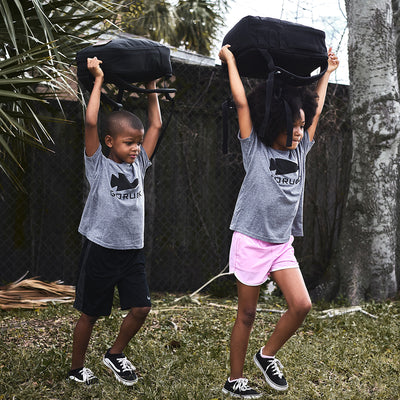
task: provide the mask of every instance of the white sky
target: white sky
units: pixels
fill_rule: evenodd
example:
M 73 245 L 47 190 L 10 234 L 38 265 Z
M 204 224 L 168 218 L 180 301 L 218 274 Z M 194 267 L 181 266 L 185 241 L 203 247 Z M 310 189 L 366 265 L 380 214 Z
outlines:
M 221 40 L 221 44 L 224 36 L 240 19 L 248 15 L 277 18 L 310 26 L 325 31 L 327 47 L 331 46 L 338 56 L 340 61 L 340 65 L 336 73 L 331 75 L 331 81 L 334 82 L 348 84 L 347 49 L 347 33 L 344 0 L 239 0 L 231 0 L 231 7 L 229 12 L 225 19 L 226 27 L 222 29 Z M 221 45 L 217 45 L 216 56 L 217 58 L 218 49 Z

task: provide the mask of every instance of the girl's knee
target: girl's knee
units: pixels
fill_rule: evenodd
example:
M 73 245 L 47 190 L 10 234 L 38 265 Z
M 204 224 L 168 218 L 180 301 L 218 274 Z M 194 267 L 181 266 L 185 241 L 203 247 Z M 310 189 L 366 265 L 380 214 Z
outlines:
M 301 316 L 305 317 L 311 310 L 312 308 L 312 303 L 310 299 L 308 297 L 307 299 L 303 299 L 300 301 L 299 301 L 291 307 L 288 307 L 294 312 L 298 315 Z
M 239 310 L 237 320 L 247 326 L 252 326 L 255 320 L 256 314 L 256 309 L 254 308 L 246 308 Z

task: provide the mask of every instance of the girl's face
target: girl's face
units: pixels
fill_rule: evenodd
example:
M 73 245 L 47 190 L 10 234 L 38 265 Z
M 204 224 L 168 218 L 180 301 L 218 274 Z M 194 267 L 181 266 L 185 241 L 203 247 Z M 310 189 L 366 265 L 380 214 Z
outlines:
M 135 129 L 131 127 L 124 126 L 120 131 L 115 137 L 108 135 L 105 137 L 105 141 L 106 145 L 110 148 L 110 153 L 109 158 L 118 163 L 125 162 L 131 164 L 135 161 L 140 152 L 144 134 L 143 130 Z
M 273 143 L 271 147 L 277 150 L 292 150 L 296 149 L 304 135 L 305 116 L 304 111 L 300 108 L 300 118 L 294 122 L 293 127 L 293 132 L 292 145 L 289 147 L 286 146 L 287 139 L 287 135 L 286 131 L 279 134 Z

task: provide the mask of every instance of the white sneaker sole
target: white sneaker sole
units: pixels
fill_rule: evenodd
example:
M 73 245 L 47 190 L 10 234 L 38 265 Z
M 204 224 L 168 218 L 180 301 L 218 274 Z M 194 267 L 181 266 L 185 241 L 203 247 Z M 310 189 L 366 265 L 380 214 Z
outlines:
M 231 397 L 237 398 L 250 399 L 258 399 L 262 397 L 264 395 L 261 393 L 252 395 L 242 396 L 243 395 L 233 393 L 224 388 L 223 387 L 222 391 L 224 394 L 228 394 Z
M 245 396 L 243 396 L 239 394 L 233 393 L 228 390 L 224 388 L 222 388 L 222 393 L 227 394 L 229 394 L 229 396 L 234 397 L 238 399 L 258 399 L 262 397 L 264 395 L 261 393 L 256 394 L 252 394 Z
M 68 377 L 70 381 L 78 382 L 79 383 L 84 384 L 84 385 L 89 387 L 90 386 L 96 385 L 100 383 L 98 381 L 94 382 L 88 383 L 88 381 L 85 381 L 77 378 L 73 376 L 70 376 Z
M 109 368 L 114 374 L 115 377 L 118 381 L 127 386 L 132 386 L 138 381 L 138 377 L 134 380 L 126 380 L 120 377 L 116 371 L 115 371 L 113 366 L 112 364 L 107 358 L 103 357 L 103 364 Z
M 278 391 L 285 391 L 288 389 L 288 385 L 284 386 L 280 386 L 275 384 L 268 376 L 263 368 L 257 359 L 256 355 L 254 355 L 253 359 L 256 365 L 261 371 L 262 372 L 267 383 L 270 387 Z

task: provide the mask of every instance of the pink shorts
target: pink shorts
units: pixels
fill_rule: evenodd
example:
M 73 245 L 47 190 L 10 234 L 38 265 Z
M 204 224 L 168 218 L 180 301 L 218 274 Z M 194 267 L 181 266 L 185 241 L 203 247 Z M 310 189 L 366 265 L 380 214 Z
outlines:
M 232 238 L 229 261 L 229 271 L 235 274 L 236 278 L 243 284 L 251 286 L 258 286 L 264 283 L 268 278 L 270 273 L 279 270 L 293 268 L 300 268 L 294 254 L 294 249 L 292 245 L 294 239 L 292 235 L 287 243 L 277 244 L 265 242 L 261 240 L 252 238 L 248 236 L 235 231 Z

